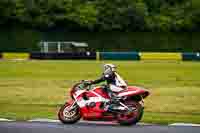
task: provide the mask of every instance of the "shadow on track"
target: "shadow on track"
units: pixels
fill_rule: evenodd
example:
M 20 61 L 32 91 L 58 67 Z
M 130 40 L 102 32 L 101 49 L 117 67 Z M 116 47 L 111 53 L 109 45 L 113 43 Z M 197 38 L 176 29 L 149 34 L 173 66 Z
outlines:
M 69 124 L 57 123 L 58 125 L 62 125 L 71 126 L 69 125 L 74 126 L 87 126 L 96 127 L 100 127 L 104 126 L 105 128 L 105 126 L 110 127 L 114 127 L 112 126 L 117 127 L 132 127 L 147 126 L 151 126 L 149 125 L 139 124 L 127 126 L 123 126 L 115 122 L 109 122 L 95 121 L 80 121 L 80 122 L 73 124 Z

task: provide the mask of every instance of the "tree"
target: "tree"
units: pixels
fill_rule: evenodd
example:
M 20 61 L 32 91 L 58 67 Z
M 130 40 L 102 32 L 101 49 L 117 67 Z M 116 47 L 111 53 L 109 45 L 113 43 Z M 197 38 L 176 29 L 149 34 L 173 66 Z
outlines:
M 116 1 L 110 0 L 97 0 L 96 2 L 96 6 L 98 11 L 97 20 L 97 25 L 101 25 L 99 26 L 104 30 L 126 30 L 143 29 L 144 21 L 144 17 L 147 11 L 146 8 L 145 4 L 140 0 L 132 1 L 134 0 L 114 0 Z
M 4 24 L 8 22 L 11 18 L 13 14 L 13 10 L 15 5 L 15 2 L 11 0 L 0 0 L 0 24 Z

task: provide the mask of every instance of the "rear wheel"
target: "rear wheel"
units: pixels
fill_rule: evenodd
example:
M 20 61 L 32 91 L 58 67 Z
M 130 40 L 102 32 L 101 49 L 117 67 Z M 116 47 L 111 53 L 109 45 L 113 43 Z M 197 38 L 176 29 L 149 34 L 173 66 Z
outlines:
M 118 122 L 122 125 L 131 125 L 135 124 L 140 121 L 143 115 L 143 106 L 138 102 L 134 101 L 131 101 L 127 102 L 124 104 L 130 108 L 132 108 L 133 111 L 119 114 L 117 116 Z
M 142 108 L 139 115 L 138 120 L 135 122 L 138 122 L 142 119 L 144 111 L 144 107 L 142 107 Z
M 71 124 L 75 123 L 80 120 L 81 117 L 79 108 L 77 107 L 76 107 L 72 109 L 70 109 L 71 105 L 72 104 L 67 103 L 63 105 L 60 109 L 58 113 L 58 117 L 61 122 L 65 124 Z

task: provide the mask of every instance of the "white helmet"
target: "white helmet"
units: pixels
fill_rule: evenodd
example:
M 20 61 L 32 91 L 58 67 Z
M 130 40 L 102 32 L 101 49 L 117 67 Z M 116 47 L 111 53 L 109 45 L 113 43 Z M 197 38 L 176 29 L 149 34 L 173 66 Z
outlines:
M 109 74 L 115 72 L 117 67 L 115 65 L 111 64 L 106 64 L 103 66 L 104 72 L 104 74 Z

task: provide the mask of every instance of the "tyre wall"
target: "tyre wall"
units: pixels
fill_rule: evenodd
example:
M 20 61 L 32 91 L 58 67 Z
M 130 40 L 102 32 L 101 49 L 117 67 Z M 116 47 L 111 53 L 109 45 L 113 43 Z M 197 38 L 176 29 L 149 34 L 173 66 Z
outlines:
M 96 52 L 75 52 L 77 53 L 71 52 L 67 52 L 69 53 L 31 53 L 30 56 L 31 59 L 96 59 Z
M 142 52 L 144 53 L 140 53 L 140 56 L 141 60 L 182 60 L 182 54 L 180 53 L 168 53 L 154 52 Z
M 183 60 L 187 61 L 188 60 L 200 61 L 200 52 L 196 52 L 198 53 L 182 53 Z
M 72 59 L 79 60 L 83 59 L 90 60 L 133 60 L 131 61 L 138 60 L 167 60 L 182 61 L 180 60 L 187 61 L 200 61 L 200 52 L 192 53 L 186 53 L 188 52 L 182 53 L 168 53 L 162 52 L 164 53 L 158 52 L 113 52 L 78 52 L 58 53 L 42 53 L 38 52 L 30 53 L 10 53 L 2 52 L 4 53 L 0 53 L 0 59 L 8 60 L 19 59 L 23 60 L 32 59 L 38 59 L 43 60 L 48 59 L 57 60 Z
M 100 52 L 100 58 L 98 59 L 103 60 L 139 60 L 140 59 L 139 54 L 138 52 Z
M 2 53 L 2 58 L 6 60 L 13 60 L 17 59 L 26 60 L 30 58 L 30 53 Z

